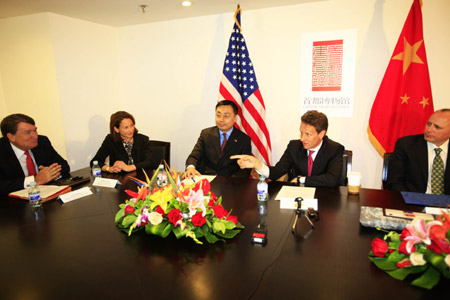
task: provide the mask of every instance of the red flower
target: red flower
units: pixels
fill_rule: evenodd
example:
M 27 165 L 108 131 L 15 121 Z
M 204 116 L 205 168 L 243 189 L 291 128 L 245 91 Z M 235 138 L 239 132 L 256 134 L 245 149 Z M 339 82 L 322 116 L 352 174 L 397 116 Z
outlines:
M 215 205 L 215 201 L 211 199 L 210 199 L 207 205 L 207 206 L 212 207 Z
M 442 255 L 442 251 L 437 244 L 433 241 L 432 241 L 430 245 L 427 246 L 427 249 L 431 250 L 440 255 Z
M 237 224 L 237 218 L 238 217 L 234 216 L 229 215 L 226 220 L 228 221 L 232 221 L 236 226 Z
M 216 205 L 214 208 L 214 215 L 218 218 L 220 219 L 227 216 L 228 214 L 227 210 L 224 209 L 222 205 Z
M 411 254 L 407 251 L 406 246 L 407 242 L 405 241 L 403 241 L 399 246 L 398 252 L 401 253 L 408 255 L 409 255 Z
M 133 198 L 137 198 L 138 194 L 139 193 L 129 190 L 125 190 L 125 191 L 129 196 Z
M 201 181 L 197 182 L 193 190 L 195 192 L 196 192 L 200 189 L 200 185 L 203 192 L 203 195 L 206 195 L 210 190 L 210 184 L 208 180 L 206 179 L 202 179 Z
M 388 249 L 388 246 L 386 242 L 385 241 L 378 238 L 376 238 L 372 240 L 372 249 L 374 256 L 381 257 L 383 257 L 386 253 Z
M 193 225 L 199 227 L 203 226 L 205 224 L 206 220 L 206 218 L 202 216 L 202 212 L 197 212 L 192 218 L 191 220 Z
M 173 209 L 168 213 L 168 217 L 169 221 L 170 222 L 176 226 L 178 225 L 176 224 L 182 217 L 179 209 Z
M 217 202 L 217 196 L 212 192 L 211 191 L 210 197 L 213 201 L 214 199 L 214 202 Z
M 408 229 L 404 228 L 403 231 L 402 231 L 399 239 L 402 241 L 404 241 L 405 238 L 409 236 L 411 236 L 411 234 Z
M 396 263 L 396 266 L 399 268 L 404 268 L 410 266 L 411 266 L 411 261 L 408 259 L 404 259 L 406 260 L 401 260 L 400 262 Z
M 159 206 L 157 206 L 155 210 L 155 211 L 159 213 L 163 216 L 166 216 L 166 214 L 165 214 L 163 209 Z
M 134 213 L 135 209 L 133 206 L 127 204 L 125 207 L 125 215 Z

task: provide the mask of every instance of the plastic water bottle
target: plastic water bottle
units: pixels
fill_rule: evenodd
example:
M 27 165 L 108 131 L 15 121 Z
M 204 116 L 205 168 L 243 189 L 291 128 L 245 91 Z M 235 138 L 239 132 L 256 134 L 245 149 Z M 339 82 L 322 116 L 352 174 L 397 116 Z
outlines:
M 268 185 L 266 181 L 265 182 L 265 177 L 261 175 L 260 178 L 260 179 L 257 185 L 257 195 L 258 201 L 267 201 L 268 199 Z
M 93 164 L 92 169 L 92 173 L 94 177 L 101 177 L 101 169 L 98 163 L 98 161 L 94 161 Z
M 28 193 L 31 207 L 41 207 L 42 204 L 40 191 L 38 187 L 36 186 L 36 182 L 31 182 L 29 186 Z
M 168 176 L 165 170 L 163 165 L 161 163 L 159 166 L 159 171 L 157 177 L 157 183 L 158 187 L 162 187 L 168 183 Z

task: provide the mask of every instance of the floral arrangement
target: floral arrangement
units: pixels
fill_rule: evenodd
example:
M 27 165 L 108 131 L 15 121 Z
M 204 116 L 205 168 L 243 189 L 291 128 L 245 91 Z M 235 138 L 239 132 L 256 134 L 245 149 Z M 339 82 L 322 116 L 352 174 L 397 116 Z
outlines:
M 145 173 L 147 182 L 132 178 L 138 185 L 138 192 L 126 191 L 132 198 L 119 205 L 120 209 L 115 216 L 115 220 L 117 227 L 130 235 L 135 232 L 144 229 L 146 233 L 160 236 L 164 238 L 173 233 L 177 239 L 184 237 L 192 238 L 197 244 L 204 244 L 199 238 L 204 238 L 209 243 L 213 243 L 234 237 L 245 227 L 221 205 L 222 197 L 217 198 L 210 188 L 209 180 L 204 179 L 196 183 L 188 184 L 180 183 L 178 174 L 166 165 L 166 171 L 169 183 L 158 189 L 156 184 L 159 168 L 155 173 L 150 181 Z
M 400 234 L 394 231 L 389 232 L 385 235 L 383 240 L 378 238 L 372 239 L 372 249 L 369 253 L 369 258 L 377 267 L 396 279 L 403 280 L 410 274 L 415 274 L 415 279 L 411 281 L 411 284 L 423 288 L 430 289 L 436 285 L 439 281 L 441 276 L 448 279 L 450 278 L 450 216 L 444 213 L 436 218 L 439 220 L 425 222 L 423 219 L 415 219 L 408 225 L 403 230 Z

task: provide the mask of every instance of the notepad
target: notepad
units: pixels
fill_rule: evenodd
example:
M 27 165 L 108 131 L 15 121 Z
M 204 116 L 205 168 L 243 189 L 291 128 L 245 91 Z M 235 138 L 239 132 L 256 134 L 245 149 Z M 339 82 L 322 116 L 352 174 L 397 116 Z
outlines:
M 41 198 L 42 202 L 43 202 L 57 198 L 60 195 L 67 193 L 71 191 L 71 187 L 69 186 L 44 185 L 38 185 L 39 191 L 40 189 Z M 28 189 L 24 189 L 14 192 L 11 193 L 7 196 L 14 198 L 18 198 L 22 199 L 29 200 L 28 191 Z

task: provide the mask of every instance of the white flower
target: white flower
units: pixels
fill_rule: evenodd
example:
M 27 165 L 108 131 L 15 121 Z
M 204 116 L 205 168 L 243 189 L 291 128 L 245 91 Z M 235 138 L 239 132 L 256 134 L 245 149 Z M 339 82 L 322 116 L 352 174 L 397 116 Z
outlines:
M 162 222 L 163 218 L 161 214 L 157 212 L 151 212 L 148 216 L 148 218 L 149 222 L 153 225 L 158 225 Z
M 422 266 L 426 264 L 426 262 L 423 257 L 423 255 L 424 254 L 420 253 L 413 252 L 412 254 L 411 252 L 410 259 L 413 266 Z
M 444 260 L 448 267 L 450 268 L 450 254 L 446 255 L 446 256 Z

